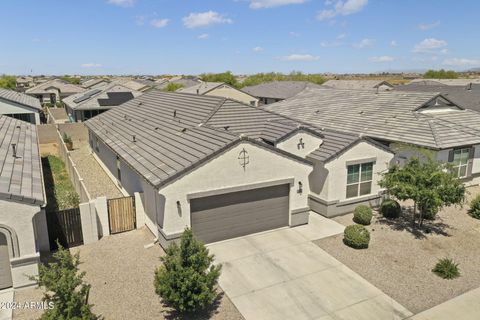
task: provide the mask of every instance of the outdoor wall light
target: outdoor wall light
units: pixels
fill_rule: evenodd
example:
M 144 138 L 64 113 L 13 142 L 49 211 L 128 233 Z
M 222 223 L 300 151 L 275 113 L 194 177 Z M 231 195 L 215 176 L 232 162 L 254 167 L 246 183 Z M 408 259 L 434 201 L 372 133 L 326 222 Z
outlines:
M 301 194 L 303 191 L 302 187 L 303 188 L 302 182 L 299 181 L 298 184 L 298 188 L 297 193 Z
M 177 209 L 179 216 L 182 216 L 182 210 L 180 201 L 176 200 L 178 201 L 176 201 Z

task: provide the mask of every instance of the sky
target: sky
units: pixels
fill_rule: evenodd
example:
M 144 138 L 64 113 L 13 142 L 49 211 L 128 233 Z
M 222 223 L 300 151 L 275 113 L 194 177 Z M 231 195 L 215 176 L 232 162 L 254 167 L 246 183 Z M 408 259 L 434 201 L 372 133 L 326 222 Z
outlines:
M 478 40 L 480 1 L 470 0 L 455 1 L 449 0 L 182 0 L 0 0 L 0 27 L 2 31 L 0 50 L 0 74 L 45 74 L 50 75 L 73 74 L 91 75 L 106 74 L 196 74 L 207 72 L 222 72 L 228 70 L 238 74 L 302 71 L 308 73 L 360 73 L 390 71 L 417 71 L 440 68 L 462 70 L 480 67 L 480 44 Z

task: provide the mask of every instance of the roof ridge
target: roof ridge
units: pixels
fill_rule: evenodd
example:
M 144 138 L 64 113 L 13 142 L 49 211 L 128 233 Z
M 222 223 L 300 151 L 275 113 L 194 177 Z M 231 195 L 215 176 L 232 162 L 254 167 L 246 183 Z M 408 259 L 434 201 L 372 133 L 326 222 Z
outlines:
M 206 124 L 218 111 L 225 103 L 228 99 L 227 98 L 223 98 L 212 110 L 207 116 L 201 123 Z
M 437 137 L 438 133 L 434 126 L 433 125 L 435 121 L 435 119 L 433 118 L 431 119 L 427 119 L 427 122 L 433 133 L 432 135 L 434 142 L 437 147 L 439 147 L 439 145 Z

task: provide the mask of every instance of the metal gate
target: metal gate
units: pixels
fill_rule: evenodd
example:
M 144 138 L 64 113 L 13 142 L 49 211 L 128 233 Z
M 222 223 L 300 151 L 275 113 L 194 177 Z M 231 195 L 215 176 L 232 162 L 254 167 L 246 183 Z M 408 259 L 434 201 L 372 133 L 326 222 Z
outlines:
M 57 245 L 56 241 L 58 240 L 61 245 L 66 248 L 82 245 L 83 243 L 83 238 L 81 221 L 80 210 L 79 208 L 74 208 L 53 212 L 47 213 L 47 220 L 51 251 L 57 249 Z
M 107 202 L 108 206 L 109 222 L 110 233 L 113 234 L 132 230 L 136 228 L 135 200 L 133 196 L 125 197 L 113 199 L 108 199 Z

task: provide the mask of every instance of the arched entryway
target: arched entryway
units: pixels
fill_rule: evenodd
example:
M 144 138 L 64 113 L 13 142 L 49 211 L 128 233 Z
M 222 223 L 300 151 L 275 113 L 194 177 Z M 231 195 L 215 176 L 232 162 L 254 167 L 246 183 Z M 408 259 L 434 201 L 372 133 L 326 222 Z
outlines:
M 10 256 L 11 248 L 9 251 L 9 242 L 6 236 L 3 232 L 0 232 L 0 290 L 3 289 L 8 288 L 13 286 L 10 260 Z

